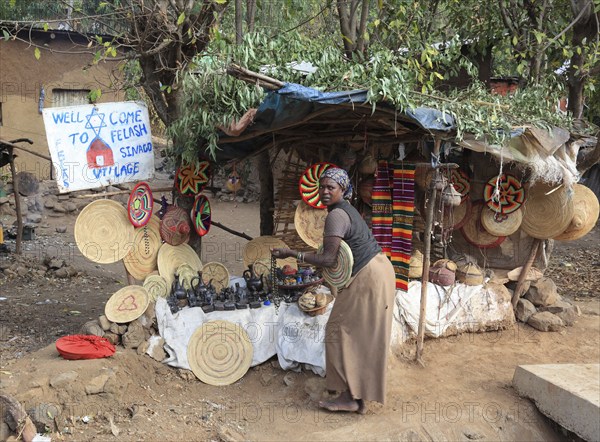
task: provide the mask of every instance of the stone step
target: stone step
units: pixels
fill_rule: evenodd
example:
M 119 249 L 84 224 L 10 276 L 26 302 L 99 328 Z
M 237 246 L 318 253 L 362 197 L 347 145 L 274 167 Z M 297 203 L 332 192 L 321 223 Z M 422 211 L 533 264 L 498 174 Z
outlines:
M 522 365 L 517 367 L 513 379 L 513 386 L 521 396 L 526 397 L 534 401 L 538 409 L 545 415 L 566 429 L 576 434 L 583 439 L 589 441 L 600 441 L 600 364 L 545 364 L 543 365 Z

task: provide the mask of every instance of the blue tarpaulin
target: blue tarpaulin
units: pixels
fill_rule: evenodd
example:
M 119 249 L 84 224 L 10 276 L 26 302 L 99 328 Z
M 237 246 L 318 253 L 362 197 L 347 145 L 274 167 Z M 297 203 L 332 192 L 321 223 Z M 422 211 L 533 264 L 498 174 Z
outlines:
M 220 151 L 216 153 L 219 160 L 227 160 L 246 156 L 262 146 L 272 137 L 272 133 L 284 128 L 291 128 L 298 126 L 314 113 L 333 106 L 339 106 L 339 110 L 334 114 L 327 116 L 331 119 L 333 115 L 340 117 L 344 112 L 353 112 L 353 107 L 347 105 L 366 106 L 370 109 L 372 105 L 367 102 L 367 90 L 358 90 L 334 92 L 323 92 L 297 84 L 287 83 L 282 88 L 268 93 L 258 109 L 253 122 L 239 137 L 244 137 L 244 141 L 236 141 L 236 137 L 230 137 L 222 133 L 219 140 Z M 397 113 L 396 119 L 404 126 L 422 133 L 431 131 L 448 133 L 454 129 L 454 118 L 448 114 L 444 114 L 436 109 L 419 107 L 415 109 Z M 394 110 L 389 104 L 382 102 L 377 104 L 377 108 L 382 107 Z

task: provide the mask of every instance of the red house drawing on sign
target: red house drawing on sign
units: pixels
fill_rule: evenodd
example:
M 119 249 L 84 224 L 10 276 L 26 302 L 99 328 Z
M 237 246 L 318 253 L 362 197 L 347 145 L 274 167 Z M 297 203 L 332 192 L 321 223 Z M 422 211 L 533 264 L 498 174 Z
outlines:
M 97 136 L 91 143 L 86 153 L 88 166 L 90 168 L 100 168 L 114 165 L 114 161 L 112 149 Z

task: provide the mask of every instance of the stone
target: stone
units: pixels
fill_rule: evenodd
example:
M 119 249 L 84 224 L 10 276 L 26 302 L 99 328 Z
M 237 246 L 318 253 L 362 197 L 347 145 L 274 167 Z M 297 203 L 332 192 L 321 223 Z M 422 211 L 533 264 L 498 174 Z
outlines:
M 26 221 L 30 223 L 38 224 L 42 221 L 43 217 L 40 213 L 29 213 Z
M 16 210 L 12 208 L 10 204 L 3 204 L 1 205 L 0 206 L 0 216 L 8 216 L 12 217 L 16 216 Z
M 408 429 L 400 434 L 398 440 L 405 442 L 420 442 L 428 440 L 422 436 L 419 432 L 412 429 Z
M 600 364 L 542 364 L 538 365 L 523 365 L 516 368 L 512 382 L 513 386 L 520 396 L 532 399 L 539 411 L 564 428 L 574 433 L 583 440 L 592 441 L 600 441 L 600 404 L 598 400 L 600 396 L 600 385 L 597 381 L 600 377 Z
M 54 388 L 58 389 L 63 387 L 73 382 L 78 377 L 78 373 L 74 371 L 66 371 L 59 374 L 53 377 L 49 380 L 49 384 Z
M 111 344 L 116 345 L 118 345 L 120 342 L 120 335 L 113 333 L 109 331 L 105 331 L 104 338 L 108 340 Z
M 230 428 L 225 426 L 221 426 L 217 432 L 219 439 L 223 442 L 239 442 L 247 440 L 243 435 L 236 431 Z
M 552 331 L 559 331 L 564 325 L 563 321 L 557 316 L 551 313 L 546 311 L 547 312 L 539 312 L 534 314 L 528 319 L 527 324 L 536 329 L 543 332 Z
M 558 299 L 558 294 L 556 286 L 553 280 L 547 277 L 542 277 L 541 279 L 532 283 L 528 291 L 524 297 L 536 306 L 548 306 L 556 303 Z
M 66 212 L 65 208 L 64 208 L 62 203 L 55 203 L 57 204 L 53 207 L 53 211 L 57 213 L 64 213 Z
M 145 338 L 144 331 L 143 327 L 139 321 L 135 320 L 130 323 L 127 329 L 126 333 L 123 334 L 122 339 L 122 343 L 125 348 L 135 349 L 144 342 Z
M 542 311 L 548 311 L 555 314 L 563 312 L 569 310 L 576 310 L 574 305 L 562 299 L 558 299 L 554 304 L 546 306 L 540 307 L 541 312 Z
M 297 374 L 293 372 L 289 372 L 284 376 L 283 381 L 288 387 L 292 387 L 296 384 Z
M 65 226 L 57 226 L 55 229 L 57 233 L 66 233 L 67 227 Z
M 110 327 L 110 332 L 121 335 L 125 333 L 127 330 L 127 325 L 121 325 L 116 323 L 112 323 Z
M 56 270 L 55 269 L 54 275 L 55 277 L 63 279 L 68 278 L 69 276 L 68 270 L 65 268 L 60 268 Z
M 77 206 L 72 202 L 68 201 L 69 202 L 65 202 L 62 204 L 66 212 L 69 213 L 73 212 L 77 210 Z
M 85 387 L 85 392 L 89 395 L 98 394 L 104 392 L 104 387 L 109 378 L 109 374 L 101 374 L 91 379 Z
M 324 391 L 325 391 L 325 380 L 322 378 L 313 377 L 308 379 L 305 381 L 304 390 L 309 396 L 313 401 L 317 401 L 321 399 Z
M 165 342 L 163 338 L 158 336 L 153 336 L 148 340 L 149 344 L 149 348 L 146 352 L 150 357 L 159 362 L 162 362 L 167 356 L 164 347 Z
M 65 265 L 65 261 L 64 260 L 59 258 L 54 257 L 49 259 L 44 260 L 44 265 L 45 263 L 46 267 L 53 270 L 61 268 Z
M 98 321 L 100 325 L 104 331 L 109 331 L 112 323 L 109 321 L 105 315 L 101 315 L 100 317 L 99 315 Z
M 53 209 L 54 207 L 57 203 L 57 199 L 55 198 L 46 198 L 44 201 L 44 207 L 47 209 Z
M 26 267 L 22 266 L 18 266 L 16 269 L 16 273 L 20 276 L 22 277 L 27 275 L 29 273 L 29 269 Z
M 148 341 L 144 341 L 143 343 L 138 346 L 136 351 L 138 355 L 141 355 L 146 354 L 150 344 Z
M 0 205 L 6 204 L 10 202 L 9 201 L 8 197 L 0 197 Z
M 104 331 L 100 325 L 98 320 L 93 320 L 85 323 L 81 328 L 81 334 L 88 335 L 93 335 L 101 337 L 105 336 L 104 335 Z
M 578 317 L 577 310 L 573 307 L 572 309 L 568 309 L 554 314 L 561 319 L 566 326 L 571 326 L 574 324 Z
M 11 430 L 10 429 L 6 423 L 2 421 L 0 421 L 0 441 L 4 441 L 8 439 L 11 434 Z
M 536 308 L 531 302 L 521 297 L 518 301 L 515 311 L 516 318 L 521 322 L 526 323 L 531 316 L 536 313 Z
M 36 428 L 37 431 L 42 434 L 55 431 L 55 418 L 61 415 L 62 411 L 59 405 L 42 403 L 32 409 L 28 410 L 28 414 Z
M 276 376 L 276 374 L 263 371 L 260 376 L 260 380 L 262 385 L 265 386 L 269 385 L 271 382 Z

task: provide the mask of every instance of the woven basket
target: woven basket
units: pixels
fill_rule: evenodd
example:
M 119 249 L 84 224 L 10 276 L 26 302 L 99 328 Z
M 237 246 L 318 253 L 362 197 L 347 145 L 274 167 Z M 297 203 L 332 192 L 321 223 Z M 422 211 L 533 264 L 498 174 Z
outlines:
M 459 268 L 456 273 L 456 279 L 460 282 L 466 284 L 464 285 L 473 286 L 482 285 L 484 280 L 484 275 L 482 270 L 476 264 L 472 263 L 467 263 Z
M 455 278 L 456 265 L 453 261 L 446 259 L 440 259 L 434 263 L 431 267 L 429 271 L 429 281 L 436 285 L 447 286 L 454 284 Z

